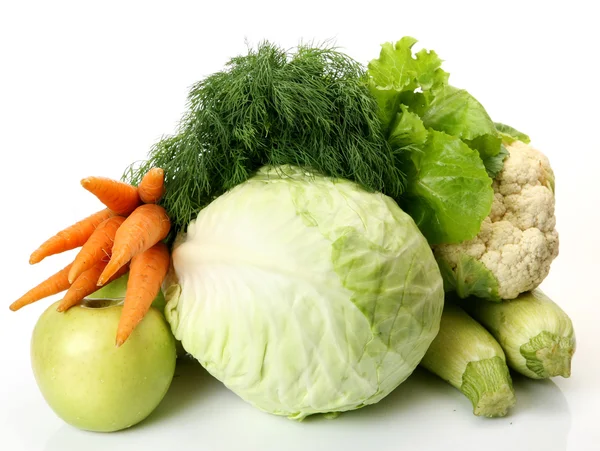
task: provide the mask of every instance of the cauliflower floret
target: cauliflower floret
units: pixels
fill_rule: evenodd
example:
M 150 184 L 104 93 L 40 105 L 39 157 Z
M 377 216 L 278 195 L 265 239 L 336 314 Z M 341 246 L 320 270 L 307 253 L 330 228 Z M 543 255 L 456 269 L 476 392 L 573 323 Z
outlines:
M 434 251 L 437 258 L 448 263 L 456 275 L 456 268 L 461 257 L 467 255 L 482 263 L 493 275 L 498 283 L 498 296 L 503 299 L 513 299 L 523 292 L 529 291 L 537 287 L 549 273 L 551 262 L 558 256 L 559 240 L 555 225 L 554 175 L 546 156 L 531 146 L 519 141 L 506 147 L 509 153 L 502 170 L 493 182 L 493 187 L 495 195 L 490 215 L 483 221 L 480 232 L 474 239 L 457 244 L 435 246 Z

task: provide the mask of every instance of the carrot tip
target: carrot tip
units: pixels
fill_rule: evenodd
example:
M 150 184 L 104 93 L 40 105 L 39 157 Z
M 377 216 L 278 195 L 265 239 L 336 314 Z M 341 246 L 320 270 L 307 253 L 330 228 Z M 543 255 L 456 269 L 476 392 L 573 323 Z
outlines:
M 73 284 L 82 273 L 83 272 L 78 271 L 72 272 L 74 271 L 70 271 L 70 272 L 68 275 L 68 280 L 69 284 Z
M 111 274 L 107 274 L 106 269 L 105 267 L 105 270 L 102 272 L 97 281 L 97 286 L 103 286 L 110 278 L 114 273 L 115 272 L 111 271 Z
M 97 281 L 97 286 L 101 286 L 108 282 L 124 265 L 130 263 L 127 261 L 123 264 L 119 266 L 110 263 L 113 263 L 112 256 L 111 259 L 103 271 L 100 275 Z

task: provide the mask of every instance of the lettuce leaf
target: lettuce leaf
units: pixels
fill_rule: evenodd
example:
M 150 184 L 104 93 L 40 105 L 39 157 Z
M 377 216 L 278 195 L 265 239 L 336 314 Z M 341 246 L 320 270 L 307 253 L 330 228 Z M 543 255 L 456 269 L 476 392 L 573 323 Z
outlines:
M 494 196 L 491 181 L 477 152 L 469 147 L 458 138 L 442 132 L 430 130 L 427 140 L 418 152 L 411 152 L 411 159 L 413 166 L 406 170 L 408 179 L 406 191 L 399 205 L 411 216 L 431 244 L 459 242 L 472 238 L 479 232 L 481 223 L 489 214 Z
M 379 57 L 368 64 L 369 88 L 379 105 L 379 114 L 400 170 L 408 176 L 406 190 L 397 201 L 410 214 L 431 244 L 456 243 L 473 238 L 479 232 L 482 220 L 489 214 L 493 200 L 492 179 L 502 168 L 507 152 L 502 150 L 502 137 L 482 105 L 466 91 L 448 85 L 449 74 L 441 68 L 442 61 L 434 51 L 421 50 L 413 55 L 412 47 L 418 42 L 412 37 L 405 37 L 395 43 L 383 43 Z
M 369 74 L 375 85 L 382 89 L 390 89 L 398 92 L 413 91 L 418 88 L 425 91 L 447 84 L 448 73 L 441 69 L 442 61 L 434 51 L 421 50 L 413 56 L 412 48 L 417 40 L 411 37 L 404 37 L 395 44 L 389 43 L 383 43 L 379 59 L 373 60 L 368 64 Z
M 496 173 L 497 161 L 492 159 L 501 152 L 502 140 L 493 122 L 481 104 L 468 92 L 451 86 L 447 86 L 433 97 L 422 117 L 424 125 L 460 138 L 472 148 L 478 150 L 484 163 L 488 160 L 494 167 L 486 167 L 493 178 Z
M 383 43 L 379 58 L 371 61 L 368 66 L 370 91 L 377 100 L 380 107 L 380 115 L 384 128 L 388 129 L 394 119 L 404 100 L 403 95 L 409 93 L 414 93 L 416 89 L 424 92 L 434 89 L 438 89 L 446 85 L 449 75 L 441 69 L 442 61 L 434 51 L 422 50 L 416 53 L 414 59 L 412 53 L 412 47 L 416 44 L 417 40 L 411 37 L 404 37 L 395 44 L 389 43 Z
M 421 118 L 416 114 L 408 110 L 407 105 L 400 105 L 401 113 L 398 113 L 388 135 L 388 140 L 392 147 L 404 147 L 414 145 L 422 145 L 427 141 L 428 132 Z
M 465 140 L 473 140 L 483 135 L 492 135 L 497 137 L 497 132 L 494 123 L 489 116 L 481 104 L 472 96 L 467 91 L 450 86 L 447 86 L 433 97 L 426 110 L 423 116 L 423 121 L 427 126 L 461 138 Z

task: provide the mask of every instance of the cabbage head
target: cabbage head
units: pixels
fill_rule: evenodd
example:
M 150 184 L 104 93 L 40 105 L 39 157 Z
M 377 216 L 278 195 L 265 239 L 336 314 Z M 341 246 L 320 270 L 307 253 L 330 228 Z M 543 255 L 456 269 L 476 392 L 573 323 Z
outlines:
M 315 175 L 294 166 L 264 167 L 254 177 L 230 190 L 210 203 L 176 240 L 172 254 L 173 270 L 165 282 L 166 314 L 176 338 L 210 373 L 243 399 L 261 410 L 299 420 L 311 414 L 348 411 L 378 402 L 408 377 L 419 363 L 438 331 L 443 305 L 443 282 L 429 245 L 412 220 L 392 199 L 380 193 L 367 192 L 354 183 Z

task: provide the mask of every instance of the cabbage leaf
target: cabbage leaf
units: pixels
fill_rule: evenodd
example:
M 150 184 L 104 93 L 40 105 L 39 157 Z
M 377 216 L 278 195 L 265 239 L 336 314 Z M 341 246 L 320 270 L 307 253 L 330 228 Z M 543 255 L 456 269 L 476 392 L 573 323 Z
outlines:
M 261 410 L 299 420 L 316 413 L 332 414 L 355 409 L 378 402 L 409 376 L 422 358 L 438 331 L 443 304 L 443 282 L 430 246 L 409 215 L 402 211 L 394 200 L 380 193 L 367 192 L 356 183 L 312 174 L 300 167 L 263 168 L 256 176 L 237 186 L 208 205 L 179 237 L 172 252 L 173 272 L 164 290 L 167 301 L 166 316 L 177 339 L 209 372 L 242 398 Z

